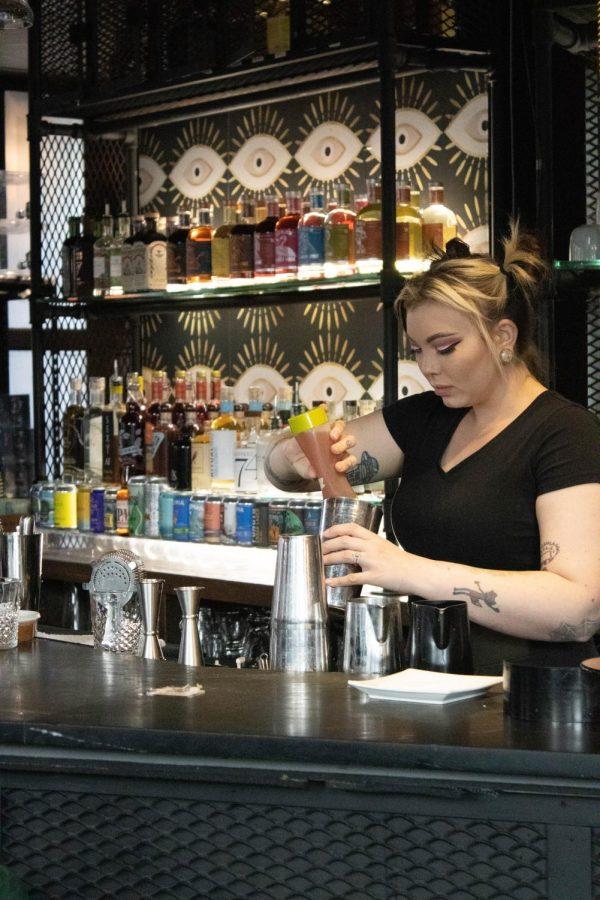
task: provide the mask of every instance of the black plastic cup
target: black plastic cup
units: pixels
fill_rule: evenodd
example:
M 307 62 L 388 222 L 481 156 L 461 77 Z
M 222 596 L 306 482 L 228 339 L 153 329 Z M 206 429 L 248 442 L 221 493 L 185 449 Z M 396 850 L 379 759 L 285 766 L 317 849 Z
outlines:
M 431 601 L 415 596 L 409 596 L 409 608 L 410 622 L 406 653 L 407 665 L 412 668 L 458 674 L 473 674 L 473 663 L 467 604 L 460 600 Z

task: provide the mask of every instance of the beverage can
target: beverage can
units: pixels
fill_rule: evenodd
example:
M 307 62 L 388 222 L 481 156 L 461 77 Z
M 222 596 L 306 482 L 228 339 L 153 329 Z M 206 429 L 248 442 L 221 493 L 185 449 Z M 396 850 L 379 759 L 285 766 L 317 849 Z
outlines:
M 77 529 L 77 489 L 75 484 L 61 484 L 56 485 L 54 492 L 54 527 L 64 529 Z
M 221 537 L 224 511 L 223 508 L 223 501 L 221 497 L 216 495 L 209 495 L 205 501 L 204 528 L 204 538 L 207 543 L 220 543 Z
M 40 523 L 41 501 L 41 493 L 43 485 L 41 482 L 36 482 L 30 488 L 31 512 L 36 522 Z
M 205 499 L 205 495 L 193 494 L 190 499 L 189 526 L 189 540 L 195 542 L 202 542 L 204 538 Z
M 225 544 L 235 544 L 237 531 L 237 497 L 233 497 L 229 496 L 224 498 L 223 505 L 223 526 L 221 542 Z
M 161 536 L 160 529 L 160 498 L 163 492 L 168 489 L 167 479 L 163 477 L 154 476 L 145 480 L 144 489 L 144 533 L 146 537 L 150 537 L 157 538 Z
M 285 530 L 283 533 L 290 535 L 301 535 L 306 533 L 304 525 L 306 504 L 305 500 L 289 500 L 285 518 Z
M 253 508 L 252 533 L 252 546 L 269 547 L 269 500 L 258 500 L 254 501 Z
M 174 493 L 173 500 L 173 539 L 177 541 L 189 541 L 190 512 L 190 504 L 191 492 L 178 491 Z
M 145 492 L 146 476 L 135 476 L 130 478 L 128 483 L 129 493 L 129 507 L 128 522 L 129 534 L 132 536 L 140 536 L 144 534 L 145 498 Z
M 242 546 L 251 546 L 253 542 L 253 519 L 254 503 L 253 499 L 246 497 L 239 497 L 237 502 L 236 515 L 236 543 Z
M 306 534 L 316 535 L 320 533 L 320 527 L 322 511 L 322 501 L 314 500 L 306 501 L 304 512 L 304 526 Z
M 91 526 L 90 521 L 92 486 L 87 483 L 79 483 L 77 486 L 77 527 L 79 531 L 85 532 L 90 531 Z
M 129 534 L 129 500 L 128 493 L 119 491 L 117 495 L 116 506 L 116 530 L 119 535 L 126 536 Z M 122 493 L 122 497 L 118 495 Z
M 277 548 L 279 538 L 284 531 L 288 502 L 287 500 L 270 500 L 268 508 L 268 540 L 269 546 Z
M 173 539 L 173 504 L 175 492 L 168 487 L 160 493 L 159 501 L 159 533 L 161 538 L 167 540 Z
M 50 483 L 43 483 L 40 493 L 40 525 L 49 528 L 54 528 L 54 486 Z
M 117 530 L 117 498 L 118 488 L 114 486 L 105 487 L 104 496 L 104 531 L 108 534 L 114 534 Z
M 92 532 L 101 534 L 104 533 L 104 501 L 105 489 L 102 487 L 92 489 L 90 501 L 90 527 Z

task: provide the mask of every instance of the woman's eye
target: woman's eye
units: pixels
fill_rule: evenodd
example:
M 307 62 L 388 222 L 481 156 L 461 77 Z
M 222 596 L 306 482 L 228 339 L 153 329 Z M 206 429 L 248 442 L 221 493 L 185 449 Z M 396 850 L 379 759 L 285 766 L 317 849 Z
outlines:
M 231 171 L 238 182 L 248 190 L 257 191 L 262 191 L 274 184 L 289 164 L 291 156 L 287 149 L 277 138 L 267 134 L 258 134 L 249 138 L 236 153 L 229 166 Z
M 396 110 L 395 118 L 396 126 L 396 170 L 403 170 L 412 168 L 435 146 L 441 134 L 440 130 L 434 121 L 427 115 L 419 110 L 412 108 L 402 108 Z M 381 129 L 378 125 L 369 138 L 368 148 L 375 159 L 381 162 Z
M 410 346 L 409 348 L 409 352 L 412 354 L 416 355 L 416 354 L 420 353 L 420 349 L 418 347 Z
M 302 168 L 311 178 L 321 181 L 329 181 L 334 180 L 342 175 L 356 158 L 360 152 L 362 146 L 360 140 L 349 127 L 340 122 L 334 121 L 327 121 L 317 126 L 306 138 L 296 152 L 296 158 Z
M 455 342 L 455 343 L 441 347 L 437 347 L 437 352 L 443 355 L 447 355 L 453 352 L 458 345 L 459 342 Z
M 163 169 L 154 159 L 144 154 L 140 154 L 138 164 L 138 189 L 139 193 L 138 198 L 140 207 L 146 207 L 152 202 L 163 186 L 166 179 L 166 175 Z
M 186 150 L 170 173 L 170 180 L 182 196 L 194 201 L 211 193 L 224 174 L 226 167 L 224 160 L 210 147 L 206 145 L 194 145 Z
M 473 98 L 460 110 L 447 127 L 446 134 L 455 145 L 466 154 L 475 157 L 482 158 L 488 155 L 489 122 L 488 111 L 488 94 L 482 93 Z

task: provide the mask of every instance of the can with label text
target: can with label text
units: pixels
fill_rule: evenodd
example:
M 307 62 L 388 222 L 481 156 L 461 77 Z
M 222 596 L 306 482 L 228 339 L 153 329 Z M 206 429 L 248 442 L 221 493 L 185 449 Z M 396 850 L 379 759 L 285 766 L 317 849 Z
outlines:
M 269 546 L 269 500 L 256 499 L 253 505 L 252 546 L 266 547 Z
M 246 497 L 239 497 L 237 502 L 236 515 L 236 543 L 242 546 L 251 546 L 253 542 L 253 515 L 254 503 L 253 499 Z
M 92 486 L 88 483 L 79 483 L 77 486 L 77 527 L 79 531 L 84 532 L 90 531 L 90 519 Z
M 40 493 L 40 525 L 49 528 L 54 528 L 54 485 L 50 483 L 43 483 Z
M 163 477 L 155 476 L 147 479 L 144 486 L 144 536 L 156 538 L 160 537 L 160 499 L 161 495 L 168 487 L 167 479 Z
M 128 520 L 129 534 L 132 536 L 140 536 L 144 535 L 145 495 L 146 476 L 135 476 L 130 478 L 128 483 L 129 493 L 129 513 Z
M 225 544 L 236 544 L 237 518 L 237 497 L 228 496 L 224 498 L 223 505 L 223 526 L 221 542 Z
M 287 500 L 270 500 L 268 510 L 268 524 L 269 546 L 277 548 L 279 537 L 285 532 L 285 524 L 288 502 Z
M 302 500 L 289 500 L 285 518 L 285 529 L 284 533 L 290 535 L 300 535 L 305 534 L 305 523 L 304 525 L 305 516 L 306 502 Z
M 101 534 L 104 533 L 104 500 L 105 490 L 102 486 L 92 490 L 90 502 L 90 526 L 92 532 Z
M 168 488 L 160 494 L 159 501 L 159 531 L 161 539 L 170 540 L 173 538 L 173 502 L 175 492 Z
M 75 484 L 60 483 L 56 485 L 54 492 L 54 527 L 61 529 L 77 529 L 77 489 Z
M 117 530 L 117 498 L 118 488 L 114 486 L 105 487 L 104 498 L 104 531 L 108 534 L 115 534 Z
M 320 534 L 320 526 L 322 511 L 322 501 L 310 500 L 306 502 L 304 513 L 304 525 L 306 534 L 315 535 Z
M 190 504 L 191 492 L 178 491 L 174 493 L 173 502 L 173 539 L 177 541 L 189 541 L 190 510 Z
M 204 522 L 204 540 L 208 543 L 220 543 L 223 523 L 223 501 L 221 497 L 217 495 L 211 495 L 206 497 L 205 503 Z
M 190 500 L 189 525 L 189 540 L 195 542 L 200 542 L 204 541 L 204 526 L 205 504 L 205 495 L 193 494 Z

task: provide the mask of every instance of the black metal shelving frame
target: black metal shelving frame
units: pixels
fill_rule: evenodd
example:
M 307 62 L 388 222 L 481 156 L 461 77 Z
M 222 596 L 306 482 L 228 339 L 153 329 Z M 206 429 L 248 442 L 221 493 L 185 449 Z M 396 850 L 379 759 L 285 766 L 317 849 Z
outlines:
M 303 289 L 283 284 L 275 295 L 254 287 L 239 294 L 211 292 L 211 296 L 146 295 L 143 299 L 115 298 L 65 306 L 48 293 L 41 253 L 42 215 L 39 185 L 43 183 L 41 152 L 43 139 L 83 139 L 85 151 L 103 162 L 95 169 L 105 196 L 110 196 L 117 169 L 126 185 L 130 210 L 137 211 L 136 129 L 184 118 L 279 101 L 335 88 L 378 83 L 381 106 L 381 158 L 383 267 L 380 275 L 366 284 L 315 286 L 309 299 L 322 301 L 379 297 L 383 307 L 383 346 L 384 402 L 393 402 L 397 396 L 397 365 L 400 332 L 393 305 L 402 281 L 395 267 L 395 83 L 398 75 L 436 69 L 468 69 L 491 72 L 490 91 L 494 90 L 494 107 L 500 108 L 499 92 L 504 74 L 492 63 L 506 37 L 506 16 L 496 3 L 463 0 L 459 8 L 477 23 L 476 34 L 456 28 L 443 37 L 443 16 L 451 4 L 438 0 L 427 4 L 438 16 L 438 35 L 418 30 L 422 5 L 414 0 L 400 4 L 411 15 L 398 26 L 398 4 L 391 0 L 379 0 L 360 27 L 361 35 L 353 40 L 341 38 L 336 46 L 306 38 L 305 18 L 313 0 L 292 0 L 292 51 L 283 59 L 264 58 L 171 81 L 160 73 L 138 85 L 99 85 L 93 66 L 98 47 L 94 24 L 99 5 L 88 0 L 64 0 L 73 14 L 72 33 L 86 35 L 86 53 L 76 41 L 76 50 L 64 48 L 68 84 L 56 92 L 42 70 L 44 5 L 56 6 L 56 0 L 38 1 L 30 49 L 31 99 L 30 111 L 32 252 L 35 421 L 38 437 L 38 471 L 57 464 L 60 451 L 60 423 L 57 412 L 56 395 L 60 379 L 59 346 L 73 346 L 73 334 L 79 334 L 83 346 L 92 347 L 87 321 L 128 322 L 129 362 L 139 362 L 140 321 L 144 314 L 202 308 L 308 302 Z M 504 182 L 493 182 L 489 202 L 492 236 L 505 224 L 509 205 Z M 44 360 L 49 332 L 53 346 L 50 362 Z M 54 460 L 48 460 L 48 441 L 54 449 Z M 76 124 L 63 122 L 67 116 L 77 120 Z M 495 140 L 492 116 L 491 143 Z M 48 377 L 54 385 L 48 392 Z

